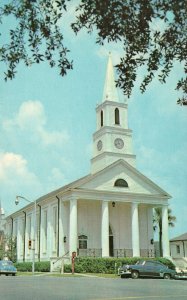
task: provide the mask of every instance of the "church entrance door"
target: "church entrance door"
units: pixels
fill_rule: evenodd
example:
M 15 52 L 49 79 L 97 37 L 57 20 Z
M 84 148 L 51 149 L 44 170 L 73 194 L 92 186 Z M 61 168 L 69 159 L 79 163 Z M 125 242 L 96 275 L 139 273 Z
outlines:
M 113 237 L 113 233 L 111 228 L 109 225 L 109 256 L 112 257 L 114 256 L 114 248 Z

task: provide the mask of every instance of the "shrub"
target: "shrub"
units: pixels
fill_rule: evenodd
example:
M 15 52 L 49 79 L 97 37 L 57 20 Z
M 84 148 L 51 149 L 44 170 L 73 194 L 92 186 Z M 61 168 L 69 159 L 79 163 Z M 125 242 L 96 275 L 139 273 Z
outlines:
M 50 262 L 48 261 L 43 261 L 41 262 L 37 262 L 35 263 L 35 267 L 36 271 L 41 272 L 50 272 Z
M 17 262 L 19 263 L 14 263 L 14 264 L 18 271 L 27 272 L 27 271 L 30 272 L 32 271 L 32 262 Z
M 50 270 L 50 262 L 48 261 L 44 261 L 40 262 L 35 262 L 35 271 L 42 272 L 49 272 Z M 31 272 L 32 270 L 32 262 L 19 262 L 14 264 L 18 271 L 25 272 Z
M 170 268 L 171 269 L 175 270 L 175 266 L 172 261 L 171 261 L 168 259 L 162 257 L 158 257 L 160 258 L 155 259 L 159 261 Z
M 117 273 L 117 270 L 121 265 L 126 264 L 135 264 L 138 260 L 142 259 L 146 260 L 150 260 L 150 258 L 141 258 L 137 257 L 127 258 L 97 258 L 77 257 L 75 261 L 75 272 L 78 273 L 102 273 L 113 274 Z M 155 258 L 152 260 L 155 260 L 159 261 L 167 266 L 172 269 L 176 269 L 173 263 L 169 260 L 164 258 Z
M 72 268 L 70 264 L 64 264 L 64 273 L 71 273 L 72 272 Z
M 77 257 L 75 260 L 75 272 L 78 273 L 100 273 L 113 274 L 117 273 L 117 270 L 121 265 L 126 264 L 134 264 L 139 260 L 141 259 L 146 260 L 150 260 L 150 258 L 141 258 L 137 257 L 125 258 L 99 258 L 81 257 Z M 42 272 L 49 272 L 50 270 L 50 262 L 48 261 L 43 261 L 39 262 L 35 262 L 35 271 Z M 14 264 L 16 267 L 18 271 L 27 272 L 31 272 L 32 270 L 32 262 L 20 262 Z M 153 260 L 159 261 L 167 266 L 172 269 L 176 269 L 173 263 L 168 259 L 160 257 L 161 258 L 153 258 Z M 64 272 L 67 273 L 71 273 L 72 269 L 71 264 L 65 264 L 64 267 Z

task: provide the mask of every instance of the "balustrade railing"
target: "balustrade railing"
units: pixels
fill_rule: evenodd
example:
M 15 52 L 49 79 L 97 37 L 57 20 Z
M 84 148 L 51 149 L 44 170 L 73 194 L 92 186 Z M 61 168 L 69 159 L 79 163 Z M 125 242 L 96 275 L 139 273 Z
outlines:
M 116 258 L 121 257 L 132 257 L 133 255 L 132 249 L 114 249 L 114 257 L 118 257 Z
M 102 249 L 97 249 L 93 248 L 95 249 L 77 249 L 77 252 L 78 256 L 83 257 L 101 257 L 102 255 Z
M 81 257 L 102 257 L 102 249 L 91 248 L 89 249 L 77 249 L 77 255 Z M 113 256 L 118 258 L 127 257 L 133 257 L 133 250 L 131 249 L 114 249 L 113 254 L 114 254 Z M 154 249 L 140 249 L 140 256 L 143 257 L 151 257 L 149 258 L 155 257 L 155 253 Z

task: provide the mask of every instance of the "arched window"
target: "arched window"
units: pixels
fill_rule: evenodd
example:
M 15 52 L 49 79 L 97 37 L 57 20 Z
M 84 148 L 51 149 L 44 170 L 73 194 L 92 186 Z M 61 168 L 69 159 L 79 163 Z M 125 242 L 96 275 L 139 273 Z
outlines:
M 128 183 L 123 179 L 117 179 L 114 184 L 114 186 L 119 187 L 128 187 Z
M 119 109 L 117 107 L 115 110 L 115 124 L 119 125 L 120 123 Z
M 103 111 L 101 109 L 101 128 L 103 125 Z

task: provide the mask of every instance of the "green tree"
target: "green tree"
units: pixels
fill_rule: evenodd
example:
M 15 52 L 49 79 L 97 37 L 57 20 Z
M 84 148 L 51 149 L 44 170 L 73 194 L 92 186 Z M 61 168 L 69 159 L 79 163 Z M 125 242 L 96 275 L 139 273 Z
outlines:
M 4 232 L 0 230 L 0 260 L 3 259 L 5 247 L 4 238 Z
M 15 237 L 4 236 L 2 240 L 2 242 L 0 246 L 0 259 L 6 258 L 5 257 L 14 262 L 16 262 L 17 256 L 16 252 L 17 254 L 16 246 L 17 242 Z
M 153 227 L 154 231 L 158 230 L 159 234 L 159 248 L 160 256 L 164 255 L 163 254 L 162 249 L 162 208 L 160 207 L 154 209 L 153 222 Z M 175 227 L 176 217 L 172 215 L 172 211 L 169 207 L 168 209 L 168 223 L 169 227 Z
M 76 35 L 82 28 L 86 28 L 89 33 L 96 32 L 96 43 L 102 44 L 105 42 L 118 42 L 122 43 L 124 50 L 124 55 L 117 66 L 118 76 L 117 84 L 129 98 L 130 97 L 137 75 L 138 69 L 144 66 L 146 70 L 144 78 L 140 86 L 142 93 L 155 76 L 161 83 L 165 83 L 176 61 L 178 61 L 184 67 L 184 75 L 186 71 L 186 65 L 185 65 L 187 54 L 186 40 L 187 35 L 186 20 L 187 16 L 185 2 L 184 0 L 92 0 L 81 0 L 77 2 L 77 14 L 75 22 L 71 25 Z M 6 64 L 7 70 L 5 73 L 5 79 L 11 79 L 15 76 L 17 64 L 22 61 L 27 66 L 44 61 L 48 61 L 51 67 L 58 67 L 62 76 L 66 74 L 68 70 L 72 69 L 73 64 L 68 57 L 69 49 L 64 45 L 63 34 L 63 30 L 59 25 L 59 20 L 63 19 L 68 3 L 75 4 L 74 0 L 8 0 L 0 8 L 0 21 L 3 22 L 6 17 L 13 18 L 15 24 L 14 28 L 10 30 L 10 39 L 6 44 L 0 45 L 0 60 Z M 176 89 L 183 92 L 183 96 L 177 100 L 179 104 L 187 105 L 187 78 L 185 76 L 177 79 Z

